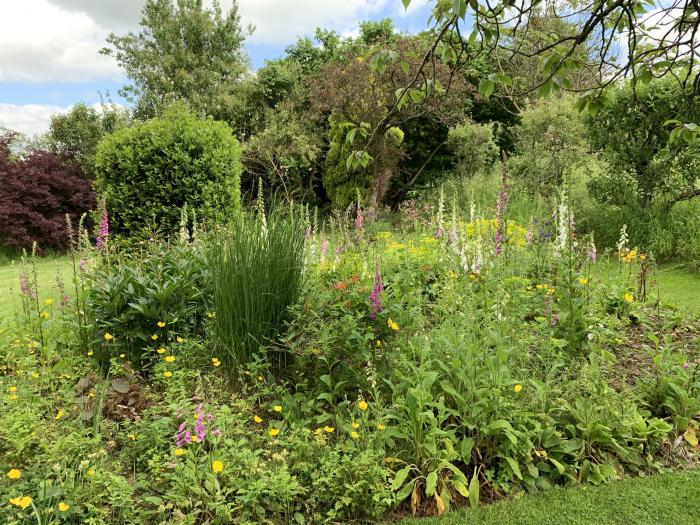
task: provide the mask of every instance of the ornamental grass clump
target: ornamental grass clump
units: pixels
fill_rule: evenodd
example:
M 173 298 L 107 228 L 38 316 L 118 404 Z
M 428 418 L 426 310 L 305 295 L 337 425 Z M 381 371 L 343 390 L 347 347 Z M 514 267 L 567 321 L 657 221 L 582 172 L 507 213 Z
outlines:
M 265 211 L 259 209 L 257 215 L 242 215 L 226 228 L 213 235 L 208 248 L 208 263 L 211 270 L 213 291 L 213 304 L 216 314 L 212 319 L 214 336 L 223 362 L 229 369 L 249 362 L 256 351 L 262 346 L 268 345 L 279 333 L 287 320 L 289 307 L 297 300 L 301 288 L 304 265 L 305 228 L 302 214 L 294 210 L 288 213 L 274 212 L 264 221 Z

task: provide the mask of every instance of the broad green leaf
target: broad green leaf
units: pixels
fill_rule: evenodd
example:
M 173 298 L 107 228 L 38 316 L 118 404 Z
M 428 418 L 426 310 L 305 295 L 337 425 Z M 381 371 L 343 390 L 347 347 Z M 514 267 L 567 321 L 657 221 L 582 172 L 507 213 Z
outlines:
M 507 461 L 511 469 L 516 476 L 522 481 L 523 477 L 520 469 L 517 463 L 513 458 L 506 456 L 504 459 Z
M 540 97 L 545 97 L 549 96 L 552 90 L 553 85 L 554 84 L 550 81 L 544 84 L 539 88 L 538 93 Z
M 417 104 L 421 102 L 425 97 L 425 92 L 421 90 L 413 88 L 413 89 L 409 90 L 409 95 L 412 101 Z
M 471 453 L 475 443 L 474 438 L 469 437 L 465 437 L 461 442 L 460 448 L 461 458 L 466 464 L 470 463 L 471 459 Z
M 508 75 L 503 73 L 498 73 L 497 72 L 496 77 L 500 83 L 509 87 L 512 87 L 513 83 L 513 82 L 512 78 Z
M 480 488 L 476 469 L 469 484 L 469 495 L 470 503 L 472 507 L 477 507 L 479 503 L 479 492 Z
M 425 490 L 426 496 L 430 497 L 434 494 L 436 489 L 438 476 L 436 471 L 431 471 L 426 478 L 426 483 Z
M 559 474 L 563 475 L 565 471 L 565 467 L 559 462 L 553 458 L 549 457 L 550 462 L 555 466 L 559 473 Z
M 397 472 L 392 484 L 393 491 L 395 491 L 402 486 L 407 477 L 411 470 L 411 466 L 407 466 Z
M 479 84 L 479 88 L 478 89 L 480 94 L 486 98 L 488 98 L 493 94 L 495 87 L 495 82 L 489 79 L 482 79 Z
M 465 484 L 458 480 L 454 480 L 451 484 L 458 493 L 464 497 L 467 498 L 469 497 L 469 492 Z
M 396 497 L 397 502 L 401 502 L 412 493 L 415 482 L 415 478 L 408 483 L 402 487 L 400 491 L 397 492 Z

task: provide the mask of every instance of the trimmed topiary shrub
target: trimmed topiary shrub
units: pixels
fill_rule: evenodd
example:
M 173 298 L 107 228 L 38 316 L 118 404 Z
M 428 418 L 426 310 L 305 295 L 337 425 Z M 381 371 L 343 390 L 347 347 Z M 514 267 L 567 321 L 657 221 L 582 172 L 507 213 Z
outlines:
M 210 221 L 236 213 L 240 208 L 240 176 L 242 171 L 240 146 L 226 123 L 197 117 L 182 105 L 174 105 L 162 116 L 119 131 L 103 139 L 98 146 L 95 160 L 96 188 L 105 198 L 110 214 L 110 228 L 115 234 L 123 236 L 143 236 L 158 232 L 168 235 L 177 232 L 182 208 L 186 205 L 195 210 L 199 220 Z
M 70 216 L 75 225 L 81 215 L 95 207 L 95 197 L 91 183 L 84 175 L 79 165 L 50 152 L 37 150 L 21 158 L 12 158 L 10 150 L 10 145 L 13 139 L 12 133 L 0 137 L 0 244 L 12 248 L 30 248 L 35 241 L 40 251 L 47 249 L 62 251 L 67 247 L 68 240 L 66 214 Z

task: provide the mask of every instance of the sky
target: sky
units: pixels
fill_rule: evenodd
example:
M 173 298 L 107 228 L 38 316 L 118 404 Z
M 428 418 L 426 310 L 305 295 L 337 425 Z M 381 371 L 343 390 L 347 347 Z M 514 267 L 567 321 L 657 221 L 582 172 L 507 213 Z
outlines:
M 128 81 L 112 57 L 98 55 L 109 33 L 123 34 L 138 30 L 141 9 L 146 0 L 0 0 L 0 125 L 30 135 L 41 133 L 47 130 L 51 114 L 67 111 L 76 103 L 98 104 L 102 98 L 117 103 L 126 103 L 117 92 Z M 426 28 L 431 6 L 429 0 L 413 0 L 408 10 L 404 10 L 401 0 L 237 0 L 243 25 L 251 23 L 257 28 L 244 44 L 254 70 L 267 60 L 281 57 L 286 46 L 302 36 L 311 36 L 317 26 L 332 29 L 346 36 L 356 34 L 359 22 L 390 17 L 400 31 L 416 32 Z M 221 7 L 227 11 L 233 0 L 220 0 Z

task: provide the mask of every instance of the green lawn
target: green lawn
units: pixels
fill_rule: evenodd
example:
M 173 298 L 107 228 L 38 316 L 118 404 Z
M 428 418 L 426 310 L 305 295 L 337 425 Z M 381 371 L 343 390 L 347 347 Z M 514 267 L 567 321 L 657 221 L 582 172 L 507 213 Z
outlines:
M 70 259 L 65 257 L 38 258 L 37 265 L 37 277 L 41 301 L 50 296 L 54 296 L 57 300 L 56 281 L 57 274 L 60 273 L 68 289 L 68 295 L 72 296 L 70 289 L 72 282 L 72 264 Z M 15 316 L 15 308 L 20 306 L 19 287 L 19 261 L 14 261 L 0 265 L 0 323 Z
M 468 508 L 456 510 L 439 518 L 406 519 L 400 521 L 399 525 L 574 525 L 700 525 L 700 470 L 657 475 L 651 477 L 630 479 L 606 484 L 597 487 L 587 486 L 564 489 L 555 489 L 511 500 L 505 500 L 475 509 Z
M 659 266 L 656 272 L 652 271 L 648 280 L 648 293 L 650 299 L 659 297 L 662 305 L 670 305 L 678 308 L 687 314 L 700 317 L 700 273 L 690 271 L 681 266 L 667 263 Z M 596 268 L 596 273 L 604 280 L 617 280 L 620 267 L 616 260 L 600 261 Z M 635 282 L 636 277 L 633 276 L 632 281 Z
M 659 277 L 659 293 L 663 303 L 670 303 L 687 312 L 696 316 L 700 316 L 700 273 L 691 273 L 681 267 L 668 265 L 660 268 L 658 273 Z

